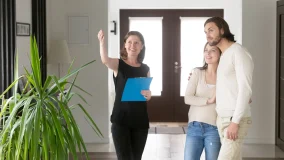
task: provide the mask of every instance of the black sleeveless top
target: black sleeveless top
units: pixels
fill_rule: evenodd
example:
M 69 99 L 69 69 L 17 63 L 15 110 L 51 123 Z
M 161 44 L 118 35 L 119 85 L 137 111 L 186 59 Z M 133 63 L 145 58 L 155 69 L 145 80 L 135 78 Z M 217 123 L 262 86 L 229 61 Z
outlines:
M 131 66 L 126 63 L 121 59 L 119 59 L 118 73 L 116 77 L 113 76 L 113 77 L 115 88 L 116 95 L 113 109 L 111 117 L 111 122 L 117 124 L 133 128 L 149 128 L 149 122 L 147 110 L 147 102 L 123 102 L 121 101 L 122 95 L 127 79 L 127 78 L 142 77 L 147 77 L 147 73 L 149 72 L 149 67 L 145 64 L 142 63 L 140 67 L 135 67 Z

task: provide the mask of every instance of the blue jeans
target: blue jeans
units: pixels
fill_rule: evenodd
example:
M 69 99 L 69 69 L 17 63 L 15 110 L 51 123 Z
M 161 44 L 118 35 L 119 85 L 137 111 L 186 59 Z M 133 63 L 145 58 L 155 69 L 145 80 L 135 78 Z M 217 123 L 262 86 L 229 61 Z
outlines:
M 220 139 L 217 128 L 218 127 L 205 123 L 193 121 L 188 124 L 188 130 L 186 138 L 185 149 L 184 156 L 184 160 L 200 160 L 201 155 L 204 148 L 205 148 L 205 154 L 206 160 L 217 160 L 219 152 L 221 145 Z

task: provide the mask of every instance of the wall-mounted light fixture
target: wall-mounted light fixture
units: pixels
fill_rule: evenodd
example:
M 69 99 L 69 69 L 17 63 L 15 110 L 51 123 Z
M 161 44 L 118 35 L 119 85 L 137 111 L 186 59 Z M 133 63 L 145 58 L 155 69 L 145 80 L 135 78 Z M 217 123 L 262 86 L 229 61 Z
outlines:
M 114 29 L 109 32 L 113 32 L 115 36 L 117 32 L 116 25 L 116 21 L 112 21 L 114 25 Z

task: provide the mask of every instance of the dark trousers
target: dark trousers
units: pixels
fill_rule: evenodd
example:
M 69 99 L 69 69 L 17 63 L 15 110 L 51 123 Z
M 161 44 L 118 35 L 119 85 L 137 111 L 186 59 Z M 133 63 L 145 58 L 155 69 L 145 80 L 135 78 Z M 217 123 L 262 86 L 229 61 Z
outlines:
M 130 128 L 123 126 L 118 125 L 116 124 L 112 124 L 111 128 L 114 145 L 115 147 L 118 160 L 141 160 L 144 149 L 146 142 L 148 134 L 148 129 L 142 129 Z

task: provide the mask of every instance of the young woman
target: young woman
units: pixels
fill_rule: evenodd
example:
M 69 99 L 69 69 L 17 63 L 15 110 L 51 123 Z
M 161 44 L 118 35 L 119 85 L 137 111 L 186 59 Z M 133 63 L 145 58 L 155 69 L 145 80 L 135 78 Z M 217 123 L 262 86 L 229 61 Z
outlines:
M 205 147 L 205 152 L 206 160 L 217 160 L 219 152 L 221 145 L 216 123 L 217 114 L 215 110 L 216 105 L 215 101 L 216 101 L 215 89 L 217 70 L 218 65 L 221 54 L 221 52 L 219 48 L 215 46 L 211 46 L 206 43 L 204 50 L 204 63 L 203 67 L 195 68 L 189 80 L 186 91 L 185 96 L 185 103 L 191 106 L 188 115 L 188 129 L 186 138 L 184 160 L 199 160 L 203 150 Z
M 145 43 L 142 34 L 136 31 L 131 31 L 127 33 L 124 39 L 124 44 L 121 50 L 120 55 L 120 59 L 113 58 L 109 58 L 105 47 L 104 36 L 103 31 L 99 31 L 98 36 L 100 44 L 100 54 L 103 65 L 104 63 L 109 69 L 113 70 L 113 78 L 115 86 L 116 95 L 113 109 L 111 117 L 112 126 L 111 127 L 112 135 L 118 159 L 119 160 L 141 160 L 141 159 L 146 142 L 148 133 L 149 123 L 148 115 L 147 110 L 147 102 L 122 102 L 121 99 L 124 87 L 128 78 L 141 77 L 150 77 L 150 69 L 143 61 L 145 54 Z M 151 100 L 151 91 L 147 90 L 144 90 L 140 92 L 147 100 Z

